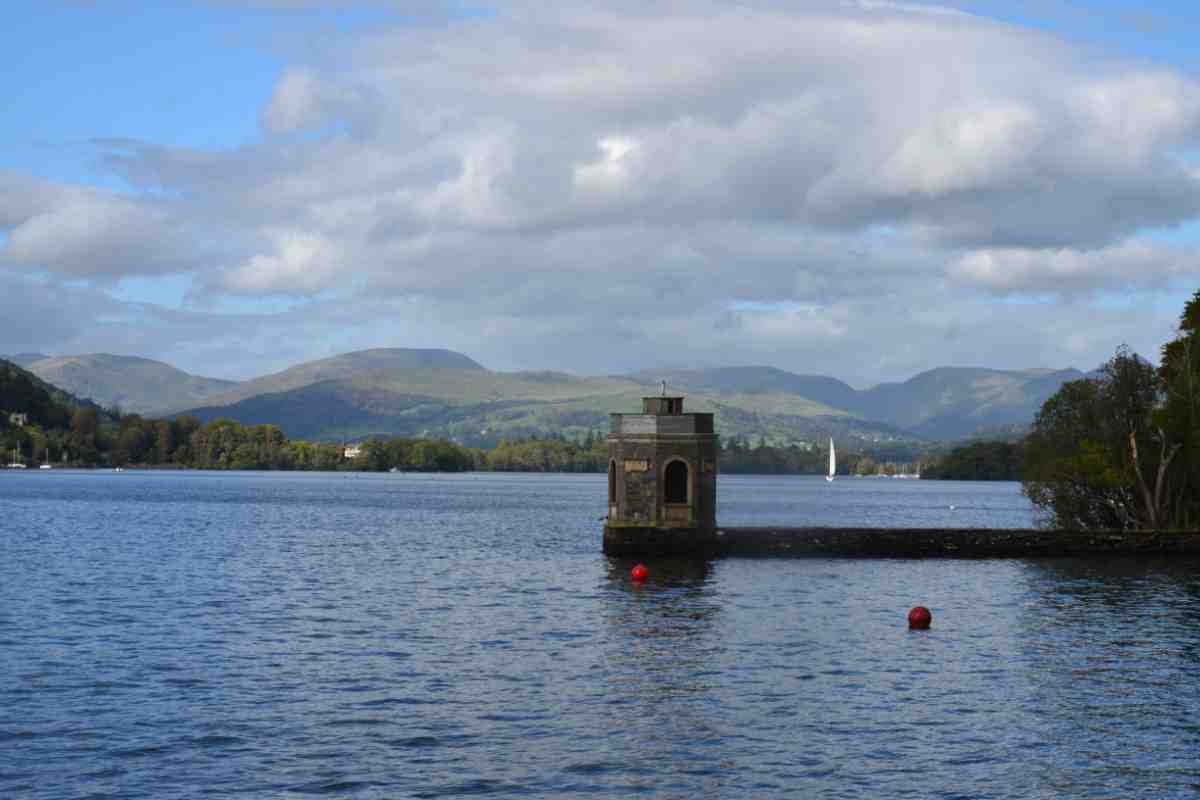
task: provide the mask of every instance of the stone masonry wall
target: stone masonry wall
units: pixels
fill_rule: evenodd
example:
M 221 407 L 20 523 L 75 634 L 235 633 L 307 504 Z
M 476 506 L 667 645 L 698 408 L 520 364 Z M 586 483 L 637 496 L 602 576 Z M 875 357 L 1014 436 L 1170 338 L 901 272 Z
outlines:
M 739 528 L 719 527 L 716 534 L 716 549 L 719 555 L 740 556 L 817 556 L 922 558 L 927 557 L 982 558 L 1003 557 L 1059 557 L 1138 555 L 1179 555 L 1200 556 L 1200 531 L 1160 531 L 1152 532 L 1033 530 L 1029 529 L 891 529 L 835 528 Z

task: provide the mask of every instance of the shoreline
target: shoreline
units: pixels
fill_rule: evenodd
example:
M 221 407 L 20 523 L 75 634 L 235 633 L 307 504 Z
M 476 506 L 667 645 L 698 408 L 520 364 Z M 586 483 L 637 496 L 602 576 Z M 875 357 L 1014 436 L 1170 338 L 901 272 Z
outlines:
M 804 558 L 808 557 L 881 558 L 923 559 L 928 558 L 980 559 L 997 558 L 1117 557 L 1147 557 L 1180 556 L 1200 558 L 1200 531 L 1073 531 L 1057 529 L 880 528 L 782 527 L 722 527 L 706 532 L 695 529 L 605 525 L 602 550 L 608 555 L 627 557 L 659 556 Z

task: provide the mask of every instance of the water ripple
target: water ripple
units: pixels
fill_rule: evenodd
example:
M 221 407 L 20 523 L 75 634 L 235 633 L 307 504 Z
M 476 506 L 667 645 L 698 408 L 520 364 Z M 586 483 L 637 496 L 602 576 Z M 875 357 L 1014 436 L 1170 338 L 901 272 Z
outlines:
M 1193 564 L 1155 562 L 824 560 L 654 561 L 644 586 L 629 581 L 630 563 L 598 554 L 603 476 L 414 476 L 130 474 L 64 473 L 0 480 L 0 509 L 22 532 L 0 531 L 0 797 L 236 798 L 317 795 L 360 798 L 493 796 L 505 797 L 1166 797 L 1194 795 L 1199 784 L 1200 573 Z M 1004 520 L 1023 511 L 1013 486 L 953 487 L 902 482 L 835 495 L 797 479 L 721 479 L 727 524 L 776 521 L 771 514 L 856 514 L 847 497 L 873 515 L 936 520 L 944 493 L 984 491 L 981 502 L 952 501 Z M 910 634 L 903 620 L 915 603 L 934 610 L 933 629 Z

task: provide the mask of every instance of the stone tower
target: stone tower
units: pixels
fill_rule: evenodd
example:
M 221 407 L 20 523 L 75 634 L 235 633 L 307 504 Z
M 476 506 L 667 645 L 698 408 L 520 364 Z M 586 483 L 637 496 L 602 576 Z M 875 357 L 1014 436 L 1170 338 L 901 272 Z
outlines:
M 604 552 L 611 555 L 684 554 L 705 555 L 715 547 L 717 444 L 712 413 L 683 413 L 683 396 L 668 396 L 664 395 L 643 398 L 643 414 L 610 414 L 608 482 L 608 512 L 604 532 Z

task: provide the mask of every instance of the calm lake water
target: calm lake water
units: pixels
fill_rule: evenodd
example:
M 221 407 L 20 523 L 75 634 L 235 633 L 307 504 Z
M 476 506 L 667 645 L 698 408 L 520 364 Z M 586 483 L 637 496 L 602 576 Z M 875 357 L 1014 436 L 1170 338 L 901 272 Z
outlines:
M 707 563 L 650 562 L 651 579 L 641 588 L 628 581 L 629 564 L 600 554 L 604 476 L 116 473 L 0 473 L 0 798 L 603 797 L 1170 798 L 1200 796 L 1200 570 L 1189 562 L 826 560 L 729 559 Z M 1016 485 L 726 476 L 719 486 L 722 524 L 1027 525 L 1031 514 Z M 916 603 L 933 610 L 932 631 L 908 632 L 905 614 Z

